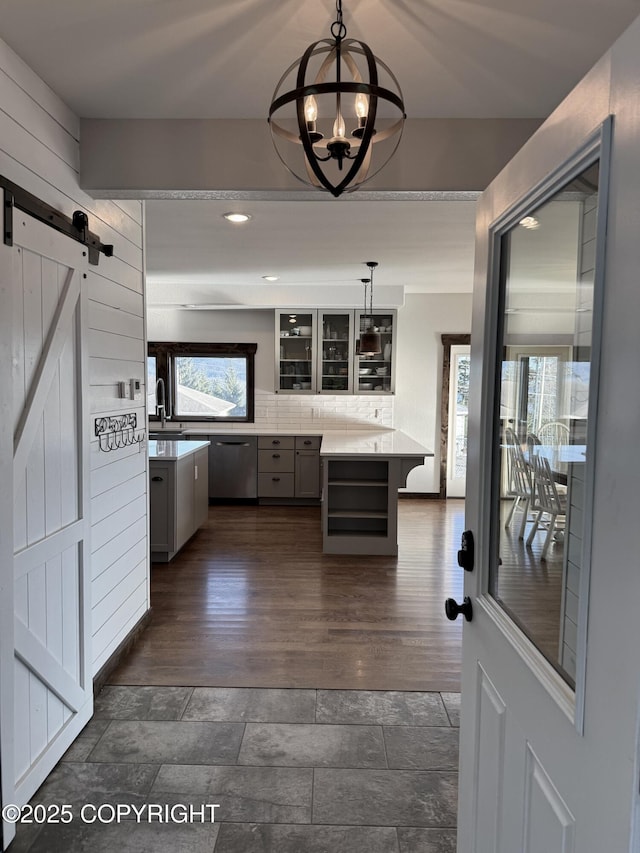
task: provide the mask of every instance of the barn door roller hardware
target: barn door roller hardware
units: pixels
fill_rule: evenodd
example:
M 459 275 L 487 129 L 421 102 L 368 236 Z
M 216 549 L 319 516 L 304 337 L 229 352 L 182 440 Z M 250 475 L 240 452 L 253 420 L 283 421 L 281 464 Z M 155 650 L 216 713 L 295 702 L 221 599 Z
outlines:
M 14 207 L 81 243 L 87 247 L 89 262 L 94 265 L 98 265 L 100 251 L 108 257 L 113 256 L 113 245 L 102 243 L 97 235 L 89 230 L 87 213 L 77 209 L 70 218 L 4 177 L 0 175 L 0 185 L 3 189 L 4 199 L 4 215 L 3 234 L 4 244 L 9 246 L 13 245 L 13 211 Z

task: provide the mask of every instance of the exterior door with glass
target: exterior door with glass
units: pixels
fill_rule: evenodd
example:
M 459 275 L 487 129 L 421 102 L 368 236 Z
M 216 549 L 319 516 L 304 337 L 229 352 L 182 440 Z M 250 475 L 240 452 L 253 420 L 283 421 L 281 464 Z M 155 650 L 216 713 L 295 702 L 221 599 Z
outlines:
M 468 420 L 468 403 L 470 368 L 470 345 L 451 345 L 450 352 L 449 395 L 448 416 L 446 497 L 465 497 L 467 456 Z
M 615 415 L 611 406 L 610 388 L 620 388 L 618 372 L 629 368 L 610 356 L 620 354 L 619 334 L 637 340 L 631 317 L 623 305 L 639 297 L 621 282 L 630 274 L 629 260 L 620 242 L 616 246 L 606 225 L 638 201 L 638 153 L 611 143 L 611 119 L 594 120 L 590 136 L 552 129 L 536 135 L 484 194 L 478 212 L 466 523 L 475 540 L 475 565 L 465 575 L 458 853 L 602 853 L 603 850 L 630 851 L 633 821 L 638 806 L 637 687 L 640 685 L 636 604 L 640 592 L 636 553 L 624 532 L 626 524 L 636 525 L 623 496 L 638 481 L 638 455 L 630 445 L 626 470 L 614 461 L 630 431 L 620 427 L 637 409 L 628 394 L 619 396 Z M 618 185 L 609 181 L 610 168 L 630 168 Z M 636 186 L 636 202 L 620 187 L 627 179 Z

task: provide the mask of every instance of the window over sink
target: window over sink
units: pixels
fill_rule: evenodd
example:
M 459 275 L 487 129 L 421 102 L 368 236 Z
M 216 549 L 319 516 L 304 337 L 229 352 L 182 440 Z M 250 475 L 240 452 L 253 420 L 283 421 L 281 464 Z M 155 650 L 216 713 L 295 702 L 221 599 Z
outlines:
M 161 379 L 164 384 L 165 417 L 182 421 L 193 420 L 201 421 L 254 422 L 255 365 L 254 360 L 257 344 L 150 342 L 148 346 L 148 406 L 151 420 L 161 420 L 159 409 L 163 401 Z

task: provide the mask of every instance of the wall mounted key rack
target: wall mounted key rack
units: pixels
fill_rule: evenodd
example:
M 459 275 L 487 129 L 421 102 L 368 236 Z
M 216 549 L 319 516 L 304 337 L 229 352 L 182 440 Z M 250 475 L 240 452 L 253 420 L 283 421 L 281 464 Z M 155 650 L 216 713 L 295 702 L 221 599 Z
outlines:
M 98 439 L 99 449 L 104 452 L 108 452 L 140 444 L 144 441 L 145 435 L 144 431 L 136 433 L 137 425 L 137 413 L 128 413 L 123 415 L 95 418 L 95 434 Z

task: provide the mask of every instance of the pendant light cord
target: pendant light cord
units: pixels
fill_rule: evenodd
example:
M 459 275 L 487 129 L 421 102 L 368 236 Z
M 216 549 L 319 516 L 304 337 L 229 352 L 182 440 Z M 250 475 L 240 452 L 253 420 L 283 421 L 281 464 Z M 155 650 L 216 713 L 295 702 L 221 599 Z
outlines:
M 370 283 L 371 279 L 363 278 L 361 280 L 364 285 L 364 308 L 363 317 L 365 324 L 365 330 L 367 325 L 366 323 L 367 319 L 367 285 Z
M 373 290 L 374 270 L 378 267 L 378 262 L 369 261 L 371 262 L 365 262 L 370 271 L 370 309 L 369 314 L 371 327 L 373 327 Z M 366 292 L 365 294 L 365 301 L 366 299 Z

